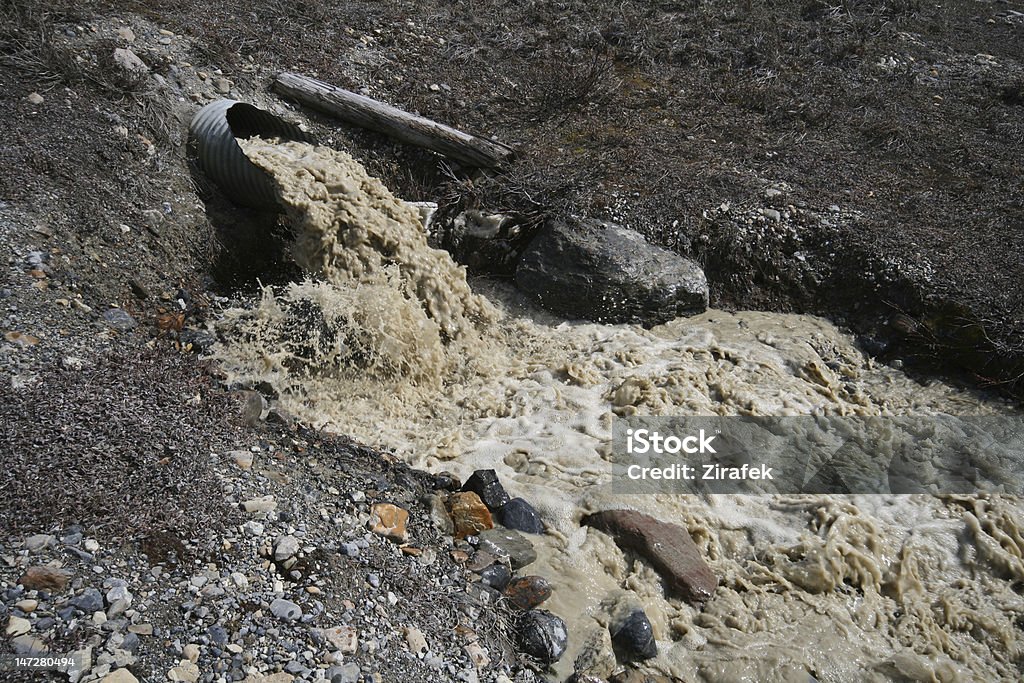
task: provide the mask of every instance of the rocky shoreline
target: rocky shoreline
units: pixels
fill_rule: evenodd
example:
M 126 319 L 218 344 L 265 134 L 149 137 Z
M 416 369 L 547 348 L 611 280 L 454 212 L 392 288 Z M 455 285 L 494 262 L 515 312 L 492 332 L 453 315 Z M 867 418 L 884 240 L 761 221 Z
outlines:
M 462 486 L 450 475 L 418 472 L 366 448 L 297 426 L 281 424 L 278 430 L 262 428 L 258 445 L 209 455 L 227 506 L 237 508 L 233 524 L 190 540 L 165 533 L 138 548 L 103 544 L 78 525 L 4 541 L 0 558 L 1 614 L 12 655 L 73 658 L 51 680 L 116 683 L 165 679 L 190 683 L 232 681 L 285 683 L 295 680 L 341 683 L 401 680 L 542 681 L 545 668 L 563 656 L 569 635 L 564 621 L 540 607 L 552 592 L 546 578 L 526 573 L 537 556 L 527 535 L 545 531 L 530 503 L 507 495 L 492 470 L 479 470 Z M 707 600 L 717 583 L 684 529 L 629 510 L 593 514 L 585 523 L 608 532 L 664 572 L 667 582 L 693 601 Z M 657 654 L 651 626 L 641 607 L 634 607 L 611 623 L 605 637 L 587 646 L 574 664 L 576 682 L 662 680 L 627 667 Z M 40 680 L 36 671 L 8 680 Z
M 0 575 L 4 588 L 2 609 L 10 649 L 16 654 L 74 654 L 80 665 L 53 680 L 90 681 L 244 681 L 536 680 L 532 671 L 517 664 L 508 643 L 510 610 L 495 602 L 469 572 L 481 568 L 483 551 L 438 533 L 430 521 L 430 508 L 419 501 L 434 483 L 432 477 L 391 462 L 382 454 L 300 428 L 283 428 L 275 434 L 264 428 L 257 445 L 210 456 L 227 505 L 237 507 L 236 524 L 192 538 L 167 535 L 137 547 L 97 541 L 77 525 L 4 542 Z M 385 510 L 410 510 L 396 522 Z M 40 673 L 34 673 L 8 680 L 40 680 Z M 508 547 L 499 539 L 491 548 Z

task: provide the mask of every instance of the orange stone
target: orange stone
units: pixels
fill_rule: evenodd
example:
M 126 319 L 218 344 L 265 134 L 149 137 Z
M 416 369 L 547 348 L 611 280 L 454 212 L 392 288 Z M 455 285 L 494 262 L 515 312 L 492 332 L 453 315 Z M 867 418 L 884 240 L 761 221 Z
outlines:
M 16 331 L 9 331 L 4 334 L 4 338 L 8 341 L 23 346 L 31 346 L 37 344 L 39 340 L 38 337 L 28 334 Z
M 372 532 L 400 543 L 407 541 L 407 531 L 406 527 L 409 515 L 408 511 L 395 505 L 387 503 L 376 503 L 371 508 L 371 515 L 368 525 Z
M 455 529 L 455 538 L 460 539 L 494 527 L 493 519 L 490 512 L 476 493 L 472 492 L 453 493 L 448 500 L 449 509 Z
M 62 570 L 47 566 L 34 566 L 29 568 L 19 580 L 20 584 L 29 590 L 45 590 L 55 594 L 64 590 L 70 580 L 70 576 Z

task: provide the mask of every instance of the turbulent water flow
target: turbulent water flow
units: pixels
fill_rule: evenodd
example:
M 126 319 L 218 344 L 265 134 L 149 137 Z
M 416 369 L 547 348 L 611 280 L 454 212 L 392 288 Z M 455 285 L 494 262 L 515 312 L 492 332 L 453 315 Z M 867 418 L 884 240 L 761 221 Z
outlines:
M 559 323 L 493 284 L 486 297 L 471 290 L 461 269 L 442 251 L 430 248 L 417 214 L 344 152 L 302 144 L 240 141 L 248 156 L 274 176 L 297 234 L 292 255 L 309 279 L 263 295 L 254 308 L 229 310 L 217 326 L 222 340 L 214 352 L 232 382 L 268 382 L 279 392 L 282 408 L 303 419 L 393 450 L 415 465 L 465 476 L 476 468 L 495 468 L 509 491 L 535 503 L 550 529 L 538 542 L 541 558 L 528 570 L 551 579 L 556 591 L 546 606 L 570 623 L 571 649 L 558 666 L 559 676 L 570 674 L 575 650 L 606 625 L 612 606 L 632 599 L 642 604 L 651 618 L 661 651 L 649 668 L 690 681 L 802 681 L 810 671 L 821 681 L 926 680 L 1020 680 L 1024 599 L 1013 589 L 1024 581 L 1024 539 L 1019 502 L 1007 497 L 618 495 L 611 490 L 609 456 L 613 415 L 820 415 L 993 414 L 1012 409 L 937 382 L 921 385 L 888 366 L 877 365 L 855 348 L 851 339 L 824 320 L 806 316 L 712 311 L 655 328 Z M 630 562 L 605 535 L 578 526 L 582 514 L 612 507 L 631 507 L 688 528 L 720 580 L 719 590 L 701 610 L 665 596 L 659 579 L 644 562 Z

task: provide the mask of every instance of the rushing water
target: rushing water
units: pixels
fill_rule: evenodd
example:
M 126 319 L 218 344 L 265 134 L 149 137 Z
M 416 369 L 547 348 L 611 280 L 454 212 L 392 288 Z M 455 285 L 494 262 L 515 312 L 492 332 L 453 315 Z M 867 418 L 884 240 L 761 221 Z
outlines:
M 274 176 L 297 234 L 291 254 L 309 278 L 263 295 L 256 307 L 228 311 L 218 325 L 223 340 L 214 353 L 233 382 L 268 382 L 279 392 L 281 407 L 302 419 L 395 451 L 414 465 L 468 476 L 475 468 L 495 468 L 509 492 L 535 503 L 550 531 L 537 541 L 541 557 L 528 571 L 543 575 L 556 586 L 546 606 L 569 622 L 572 647 L 556 669 L 562 678 L 571 672 L 574 653 L 607 623 L 614 604 L 642 603 L 654 626 L 661 654 L 646 666 L 688 681 L 802 681 L 810 671 L 821 681 L 926 680 L 1020 680 L 1022 599 L 1014 589 L 1024 581 L 1024 551 L 1019 502 L 1009 497 L 761 495 L 621 495 L 611 491 L 609 458 L 613 415 L 982 415 L 1012 411 L 1003 404 L 935 382 L 921 384 L 864 356 L 847 336 L 823 319 L 806 316 L 712 311 L 647 330 L 636 326 L 560 323 L 495 283 L 467 283 L 464 271 L 445 252 L 430 248 L 417 214 L 343 152 L 297 143 L 240 141 L 248 156 Z M 629 561 L 606 536 L 578 526 L 582 514 L 612 507 L 634 508 L 687 527 L 721 581 L 717 593 L 700 609 L 668 596 L 648 564 Z

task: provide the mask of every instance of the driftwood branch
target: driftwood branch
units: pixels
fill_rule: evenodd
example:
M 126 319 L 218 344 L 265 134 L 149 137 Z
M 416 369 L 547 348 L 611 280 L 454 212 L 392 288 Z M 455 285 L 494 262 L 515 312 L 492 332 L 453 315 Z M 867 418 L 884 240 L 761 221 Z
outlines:
M 478 167 L 503 167 L 515 154 L 510 147 L 496 142 L 480 138 L 356 93 L 304 76 L 285 72 L 276 77 L 274 87 L 279 93 L 322 112 L 353 124 L 386 134 L 404 142 L 427 148 L 453 159 Z

